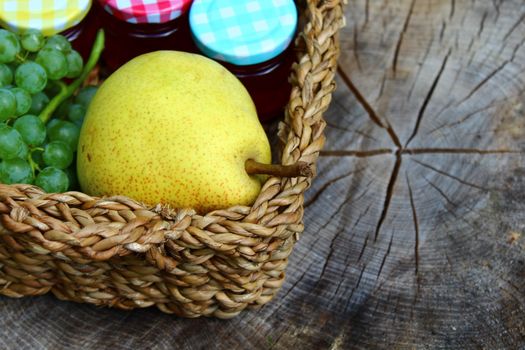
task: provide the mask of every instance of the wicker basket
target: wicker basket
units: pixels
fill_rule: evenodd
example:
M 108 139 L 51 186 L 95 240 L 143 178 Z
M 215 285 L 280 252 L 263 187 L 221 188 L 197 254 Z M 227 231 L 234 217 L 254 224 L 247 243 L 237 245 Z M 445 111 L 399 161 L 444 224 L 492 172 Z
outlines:
M 271 300 L 283 283 L 288 257 L 303 228 L 303 192 L 310 186 L 311 178 L 282 178 L 270 177 L 252 207 L 239 206 L 200 215 L 191 210 L 171 210 L 161 206 L 149 208 L 127 197 L 96 198 L 79 192 L 48 194 L 35 186 L 25 185 L 0 185 L 0 294 L 12 297 L 40 295 L 50 291 L 60 299 L 128 309 L 156 305 L 160 310 L 186 317 L 211 316 L 223 318 L 233 317 L 247 307 L 257 307 Z M 323 131 L 325 124 L 322 115 L 329 105 L 333 91 L 338 52 L 338 32 L 344 22 L 341 0 L 307 0 L 302 14 L 305 21 L 297 40 L 301 54 L 291 76 L 293 88 L 284 122 L 280 124 L 278 135 L 284 146 L 280 150 L 282 164 L 291 164 L 300 160 L 314 165 L 324 141 Z

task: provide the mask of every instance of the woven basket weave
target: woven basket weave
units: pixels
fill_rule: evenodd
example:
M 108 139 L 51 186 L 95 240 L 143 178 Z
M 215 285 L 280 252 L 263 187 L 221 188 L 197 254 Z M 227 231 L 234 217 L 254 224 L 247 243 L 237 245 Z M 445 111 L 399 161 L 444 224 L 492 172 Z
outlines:
M 160 310 L 186 317 L 211 316 L 222 318 L 233 317 L 247 307 L 257 307 L 271 300 L 283 283 L 287 259 L 303 227 L 303 192 L 310 186 L 311 178 L 284 178 L 270 177 L 252 207 L 238 206 L 198 216 L 193 210 L 171 210 L 161 206 L 147 207 L 127 197 L 96 198 L 79 192 L 48 194 L 32 185 L 0 185 L 0 294 L 12 297 L 41 295 L 50 291 L 60 299 L 128 309 L 156 305 Z M 301 160 L 314 166 L 324 141 L 323 132 L 325 125 L 322 115 L 330 103 L 338 54 L 338 32 L 344 22 L 341 0 L 307 0 L 304 5 L 302 30 L 296 43 L 301 53 L 291 75 L 293 87 L 284 122 L 280 123 L 278 135 L 284 146 L 280 150 L 282 164 L 291 164 Z

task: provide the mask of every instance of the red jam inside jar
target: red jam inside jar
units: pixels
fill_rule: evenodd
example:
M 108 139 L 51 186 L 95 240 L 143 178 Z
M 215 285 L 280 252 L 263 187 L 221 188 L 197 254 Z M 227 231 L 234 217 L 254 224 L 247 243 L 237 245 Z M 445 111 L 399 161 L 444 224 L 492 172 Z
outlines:
M 188 9 L 191 1 L 187 0 L 155 1 L 150 1 L 150 6 L 143 5 L 133 8 L 118 8 L 118 2 L 111 0 L 99 0 L 97 7 L 101 24 L 106 34 L 106 43 L 102 58 L 107 69 L 111 72 L 117 69 L 131 59 L 142 54 L 159 50 L 197 51 L 191 38 L 188 21 Z
M 264 123 L 283 116 L 284 108 L 288 102 L 290 97 L 292 87 L 288 80 L 292 65 L 296 57 L 293 45 L 290 45 L 285 51 L 278 56 L 268 61 L 261 63 L 252 65 L 240 66 L 218 61 L 238 78 L 244 85 L 251 97 L 255 105 L 259 119 Z
M 253 99 L 260 121 L 266 122 L 283 115 L 284 109 L 290 97 L 291 86 L 288 80 L 291 68 L 295 58 L 293 46 L 293 40 L 297 27 L 297 9 L 293 0 L 252 0 L 248 1 L 228 0 L 195 0 L 190 10 L 189 18 L 191 31 L 196 45 L 201 53 L 219 62 L 235 75 L 243 84 Z

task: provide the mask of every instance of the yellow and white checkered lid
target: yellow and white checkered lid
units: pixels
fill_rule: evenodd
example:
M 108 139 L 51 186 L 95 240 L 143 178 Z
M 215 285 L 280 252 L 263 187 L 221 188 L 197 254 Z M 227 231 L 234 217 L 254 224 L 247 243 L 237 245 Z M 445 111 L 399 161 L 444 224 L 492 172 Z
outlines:
M 0 0 L 0 25 L 15 32 L 22 32 L 30 28 L 39 30 L 46 36 L 56 34 L 72 27 L 82 21 L 89 11 L 91 6 L 92 0 Z

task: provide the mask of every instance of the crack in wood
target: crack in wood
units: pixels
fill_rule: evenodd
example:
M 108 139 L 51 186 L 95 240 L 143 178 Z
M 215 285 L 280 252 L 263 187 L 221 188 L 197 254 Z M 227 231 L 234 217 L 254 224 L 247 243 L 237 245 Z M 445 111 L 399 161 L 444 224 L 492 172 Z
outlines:
M 471 51 L 473 46 L 476 41 L 474 38 L 470 38 L 469 45 L 467 47 L 467 52 L 471 52 L 470 60 L 467 62 L 472 62 L 473 56 L 476 52 Z M 470 66 L 470 64 L 469 63 L 466 65 Z
M 443 20 L 442 23 L 442 25 L 439 36 L 439 41 L 442 42 L 444 35 L 444 34 L 446 27 L 446 21 Z
M 422 166 L 432 170 L 440 174 L 455 180 L 463 184 L 480 190 L 487 191 L 496 190 L 488 188 L 475 184 L 469 182 L 462 179 L 430 165 L 426 163 L 420 161 L 416 159 L 411 159 Z
M 405 144 L 405 148 L 407 147 L 416 135 L 418 131 L 426 109 L 428 104 L 432 97 L 436 87 L 438 85 L 439 81 L 442 76 L 446 66 L 446 64 L 451 53 L 450 50 L 446 55 L 434 80 L 422 104 L 418 113 L 415 125 L 412 133 Z
M 459 207 L 458 206 L 458 205 L 451 200 L 444 192 L 442 189 L 441 189 L 431 181 L 427 179 L 427 178 L 423 176 L 423 179 L 433 188 L 451 205 L 455 208 Z M 452 215 L 457 218 L 457 214 L 452 211 Z
M 451 0 L 451 4 L 449 17 L 450 21 L 453 17 L 455 12 L 455 0 Z
M 372 121 L 377 125 L 386 130 L 392 140 L 397 147 L 401 147 L 401 144 L 397 135 L 387 120 L 385 120 L 386 125 L 384 125 L 381 119 L 353 83 L 349 77 L 339 65 L 337 70 L 345 84 L 353 94 L 357 100 L 365 110 Z
M 352 240 L 355 235 L 355 230 L 356 228 L 364 217 L 366 216 L 369 211 L 371 207 L 370 205 L 361 213 L 360 213 L 357 219 L 354 223 L 351 229 L 350 228 L 351 235 L 348 240 Z M 345 260 L 345 264 L 348 264 L 350 259 L 350 256 L 348 256 Z
M 377 274 L 377 277 L 378 279 L 381 274 L 387 258 L 390 253 L 393 242 L 393 238 L 395 233 L 395 230 L 392 230 L 392 232 L 388 247 L 386 252 L 385 255 L 384 255 Z
M 443 124 L 432 129 L 427 132 L 426 135 L 429 135 L 435 132 L 444 128 L 453 127 L 465 122 L 473 116 L 477 115 L 479 113 L 490 109 L 494 107 L 500 105 L 498 104 L 491 103 L 491 104 L 475 110 L 466 115 L 460 119 L 452 123 L 448 124 Z M 439 117 L 439 113 L 438 115 L 433 119 L 437 119 Z M 506 99 L 503 101 L 502 102 L 506 102 Z
M 422 63 L 418 64 L 418 69 L 413 82 L 409 90 L 406 100 L 409 101 L 411 98 L 416 84 L 419 79 L 420 74 L 424 65 L 424 63 L 427 59 L 431 49 L 433 47 L 434 37 L 432 37 L 432 39 L 427 46 L 424 56 L 422 60 Z
M 367 266 L 368 265 L 364 265 L 360 273 L 356 284 L 352 290 L 345 306 L 344 311 L 346 311 L 347 310 L 350 303 L 355 292 L 359 286 L 361 282 L 364 272 Z
M 459 106 L 469 99 L 485 84 L 498 73 L 503 69 L 504 69 L 506 65 L 511 61 L 507 60 L 506 60 L 492 72 L 473 88 L 467 96 L 458 102 L 457 101 L 456 106 Z
M 345 157 L 349 156 L 354 157 L 361 158 L 387 154 L 392 154 L 395 152 L 390 149 L 381 148 L 383 149 L 367 150 L 361 150 L 363 151 L 355 150 L 322 150 L 319 152 L 319 156 L 324 157 Z
M 344 278 L 347 274 L 348 268 L 352 265 L 348 264 L 345 264 L 345 267 L 341 276 L 343 276 L 342 277 L 338 284 L 334 293 L 334 296 L 337 296 L 341 287 L 345 281 Z
M 416 208 L 413 196 L 412 188 L 409 180 L 408 173 L 405 173 L 409 194 L 410 206 L 411 206 L 413 223 L 414 223 L 415 235 L 414 258 L 415 256 L 415 274 L 418 275 L 419 273 L 419 244 L 420 240 L 419 233 L 419 225 Z
M 515 57 L 518 51 L 523 45 L 525 42 L 525 41 L 521 41 L 520 43 L 515 46 L 511 55 L 510 62 L 514 62 Z
M 368 234 L 365 238 L 365 240 L 362 247 L 359 256 L 358 254 L 357 262 L 360 262 L 361 259 L 367 246 L 369 238 L 369 236 Z
M 353 239 L 354 235 L 355 229 L 357 226 L 361 221 L 363 217 L 365 217 L 368 212 L 371 206 L 367 206 L 367 207 L 359 216 L 350 230 L 351 234 L 349 238 L 347 239 L 350 241 Z M 349 254 L 345 259 L 345 264 L 344 262 L 345 268 L 342 275 L 343 276 L 345 276 L 348 268 L 352 264 L 349 264 L 350 256 Z M 338 285 L 334 294 L 336 296 L 342 284 L 342 280 Z M 362 248 L 361 253 L 359 259 L 364 251 Z
M 390 204 L 393 194 L 394 187 L 398 176 L 402 161 L 402 158 L 399 153 L 396 156 L 396 160 L 392 172 L 387 188 L 384 200 L 383 207 L 381 214 L 376 226 L 374 236 L 374 241 L 377 241 L 378 236 L 385 219 L 387 215 Z
M 403 41 L 404 35 L 408 28 L 409 22 L 412 15 L 415 3 L 415 0 L 412 0 L 407 16 L 405 17 L 405 21 L 401 32 L 398 39 L 395 50 L 393 59 L 392 68 L 394 76 L 395 78 L 396 74 L 396 73 L 398 58 L 401 46 Z
M 508 38 L 514 31 L 519 25 L 519 24 L 523 22 L 525 18 L 525 11 L 520 17 L 513 25 L 510 29 L 504 36 L 502 40 L 502 42 L 506 42 Z
M 384 90 L 386 83 L 388 76 L 387 78 L 387 73 L 385 72 L 382 77 L 379 90 L 378 97 L 377 95 L 376 101 L 377 101 L 383 96 Z
M 345 265 L 345 267 L 341 276 L 343 277 L 348 275 L 346 275 L 346 274 L 349 267 L 353 265 L 349 263 L 350 254 L 345 259 L 344 267 Z M 353 228 L 349 231 L 353 233 L 353 229 L 357 226 L 357 224 L 361 219 L 368 211 L 370 207 L 367 207 L 367 208 L 363 214 L 361 215 L 353 226 Z M 338 293 L 340 289 L 343 284 L 344 280 L 344 278 L 342 278 L 340 282 L 341 283 L 338 283 L 337 287 L 334 293 L 334 295 L 338 295 Z M 351 240 L 353 236 L 353 235 L 348 239 Z
M 403 154 L 409 154 L 413 155 L 418 154 L 477 154 L 481 155 L 502 154 L 520 154 L 525 152 L 522 150 L 501 149 L 491 150 L 471 149 L 455 148 L 414 148 L 412 149 L 405 149 L 400 152 Z
M 479 38 L 481 37 L 481 33 L 483 32 L 485 21 L 487 17 L 488 14 L 486 10 L 483 14 L 480 24 L 480 27 L 478 31 L 477 36 Z
M 332 239 L 329 248 L 329 252 L 325 260 L 319 277 L 316 283 L 314 288 L 318 286 L 321 282 L 328 266 L 328 264 L 331 260 L 332 256 L 334 252 L 334 245 L 335 241 L 344 230 L 344 228 L 338 230 Z

